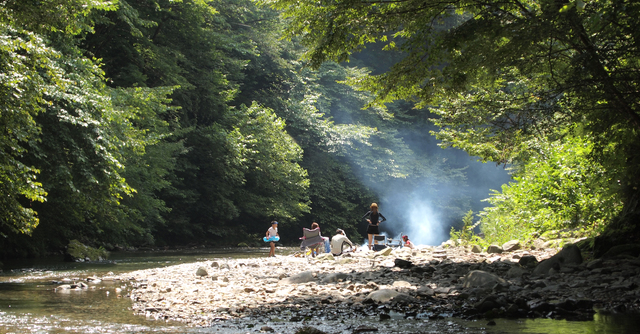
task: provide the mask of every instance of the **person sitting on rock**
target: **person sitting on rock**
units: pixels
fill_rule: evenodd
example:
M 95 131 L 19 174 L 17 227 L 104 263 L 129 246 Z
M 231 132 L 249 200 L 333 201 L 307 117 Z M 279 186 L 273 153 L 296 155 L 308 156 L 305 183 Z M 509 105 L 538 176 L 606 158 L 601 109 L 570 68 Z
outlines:
M 332 237 L 330 246 L 332 254 L 337 256 L 343 254 L 345 251 L 345 246 L 350 246 L 349 250 L 353 249 L 355 250 L 353 243 L 348 239 L 345 233 L 342 229 L 337 229 L 336 234 Z

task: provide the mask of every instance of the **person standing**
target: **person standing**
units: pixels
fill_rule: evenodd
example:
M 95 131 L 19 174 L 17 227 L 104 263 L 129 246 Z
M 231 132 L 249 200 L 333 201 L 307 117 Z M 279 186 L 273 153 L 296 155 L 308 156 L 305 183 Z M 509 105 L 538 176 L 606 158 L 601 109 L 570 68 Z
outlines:
M 345 233 L 342 229 L 337 229 L 336 231 L 336 235 L 333 236 L 331 240 L 331 253 L 334 255 L 342 255 L 345 244 L 348 244 L 351 248 L 355 248 L 352 242 L 348 239 Z
M 271 221 L 271 226 L 266 233 L 266 237 L 262 239 L 266 242 L 270 242 L 270 250 L 269 257 L 275 257 L 275 242 L 279 241 L 279 236 L 277 226 L 278 228 L 278 222 L 276 221 Z
M 386 221 L 386 219 L 378 210 L 378 206 L 376 203 L 372 203 L 370 207 L 370 211 L 369 211 L 361 218 L 366 220 L 368 223 L 367 233 L 368 235 L 368 246 L 371 251 L 372 245 L 373 237 L 379 234 L 379 223 Z

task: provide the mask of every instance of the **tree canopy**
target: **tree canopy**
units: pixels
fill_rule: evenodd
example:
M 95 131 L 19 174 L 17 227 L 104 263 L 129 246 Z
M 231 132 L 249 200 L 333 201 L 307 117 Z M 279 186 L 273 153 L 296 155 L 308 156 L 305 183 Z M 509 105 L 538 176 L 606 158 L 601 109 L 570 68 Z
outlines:
M 351 82 L 362 89 L 373 92 L 379 105 L 398 99 L 414 100 L 417 106 L 428 108 L 439 128 L 434 131 L 442 146 L 458 147 L 485 160 L 500 163 L 524 162 L 535 155 L 538 140 L 552 141 L 565 136 L 586 136 L 595 143 L 595 149 L 587 156 L 600 164 L 619 182 L 619 190 L 626 207 L 631 211 L 637 206 L 640 175 L 640 121 L 638 85 L 640 81 L 638 39 L 639 23 L 637 17 L 640 5 L 630 1 L 433 1 L 364 1 L 360 0 L 320 1 L 265 0 L 261 2 L 282 11 L 289 20 L 287 36 L 300 39 L 308 49 L 304 56 L 315 68 L 327 60 L 347 61 L 369 45 L 403 53 L 403 58 L 386 72 Z

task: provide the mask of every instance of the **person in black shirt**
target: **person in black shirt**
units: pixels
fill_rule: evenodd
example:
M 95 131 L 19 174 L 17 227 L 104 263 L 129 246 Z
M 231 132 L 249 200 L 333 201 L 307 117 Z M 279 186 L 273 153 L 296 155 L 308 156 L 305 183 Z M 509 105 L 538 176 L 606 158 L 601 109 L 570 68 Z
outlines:
M 386 219 L 378 210 L 378 206 L 376 203 L 372 203 L 370 207 L 370 211 L 367 212 L 361 219 L 366 219 L 369 224 L 367 229 L 368 239 L 368 246 L 371 251 L 372 247 L 373 236 L 379 234 L 379 223 L 386 221 Z

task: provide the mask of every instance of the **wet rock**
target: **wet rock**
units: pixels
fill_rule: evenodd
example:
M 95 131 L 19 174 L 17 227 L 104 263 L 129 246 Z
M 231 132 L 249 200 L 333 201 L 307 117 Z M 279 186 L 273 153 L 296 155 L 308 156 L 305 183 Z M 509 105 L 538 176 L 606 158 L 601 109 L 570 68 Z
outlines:
M 557 272 L 562 265 L 569 264 L 578 264 L 582 263 L 582 256 L 580 250 L 576 245 L 572 244 L 568 244 L 559 252 L 555 255 L 548 259 L 539 263 L 536 267 L 533 272 L 534 275 L 544 275 L 548 274 L 550 269 L 554 268 Z
M 501 283 L 506 283 L 505 280 L 493 274 L 483 271 L 479 270 L 475 270 L 470 272 L 464 277 L 463 282 L 463 288 L 473 288 L 477 287 L 482 288 L 488 288 L 492 287 L 496 284 Z
M 473 245 L 471 249 L 471 252 L 476 253 L 481 253 L 483 248 L 478 245 Z
M 266 332 L 274 332 L 274 329 L 272 327 L 268 326 L 262 326 L 260 329 L 261 331 Z

